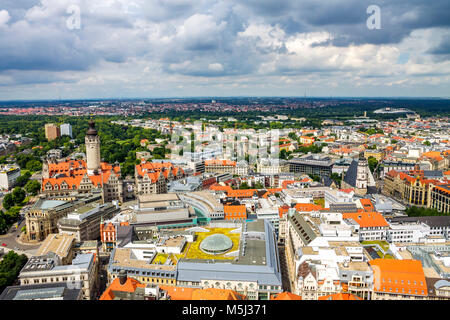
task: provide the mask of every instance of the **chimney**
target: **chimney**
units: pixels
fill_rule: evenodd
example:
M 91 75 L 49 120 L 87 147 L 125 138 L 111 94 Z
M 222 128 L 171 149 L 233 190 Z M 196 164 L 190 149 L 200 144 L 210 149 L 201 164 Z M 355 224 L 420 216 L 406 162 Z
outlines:
M 125 270 L 120 270 L 118 278 L 119 278 L 120 285 L 124 285 L 126 283 L 127 279 L 127 274 Z

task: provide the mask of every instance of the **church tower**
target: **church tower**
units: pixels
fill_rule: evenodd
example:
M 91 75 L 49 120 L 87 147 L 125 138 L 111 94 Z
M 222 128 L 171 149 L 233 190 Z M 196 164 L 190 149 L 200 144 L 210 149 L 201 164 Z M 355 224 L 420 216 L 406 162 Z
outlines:
M 360 153 L 360 157 L 359 158 L 357 171 L 356 186 L 357 189 L 367 189 L 369 177 L 370 172 L 367 159 L 365 158 L 363 153 Z
M 86 149 L 87 167 L 87 171 L 88 175 L 95 175 L 99 173 L 100 169 L 100 139 L 97 131 L 95 128 L 95 123 L 91 120 L 89 123 L 89 127 L 86 134 L 85 141 Z

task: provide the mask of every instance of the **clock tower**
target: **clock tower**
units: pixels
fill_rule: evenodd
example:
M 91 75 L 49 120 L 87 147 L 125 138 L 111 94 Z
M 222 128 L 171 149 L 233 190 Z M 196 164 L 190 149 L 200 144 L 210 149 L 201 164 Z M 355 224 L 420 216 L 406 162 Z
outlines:
M 89 127 L 87 131 L 85 139 L 86 151 L 87 167 L 87 171 L 88 175 L 94 175 L 99 174 L 100 168 L 100 139 L 97 131 L 95 128 L 95 123 L 91 120 L 89 123 Z

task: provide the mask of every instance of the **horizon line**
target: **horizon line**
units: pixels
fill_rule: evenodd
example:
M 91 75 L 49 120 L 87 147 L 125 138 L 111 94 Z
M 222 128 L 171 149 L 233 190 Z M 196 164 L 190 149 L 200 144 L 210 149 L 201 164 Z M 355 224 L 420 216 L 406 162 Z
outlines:
M 241 95 L 243 96 L 184 96 L 162 97 L 120 97 L 98 98 L 76 98 L 44 99 L 12 99 L 6 100 L 0 99 L 0 102 L 47 102 L 70 101 L 98 101 L 121 100 L 162 100 L 185 99 L 209 99 L 213 100 L 218 99 L 243 98 L 263 99 L 272 98 L 281 98 L 288 99 L 286 98 L 305 99 L 326 99 L 330 100 L 337 99 L 406 99 L 410 100 L 419 99 L 437 99 L 446 100 L 450 99 L 450 96 L 446 97 L 447 96 L 306 96 L 254 96 L 248 95 L 250 96 Z

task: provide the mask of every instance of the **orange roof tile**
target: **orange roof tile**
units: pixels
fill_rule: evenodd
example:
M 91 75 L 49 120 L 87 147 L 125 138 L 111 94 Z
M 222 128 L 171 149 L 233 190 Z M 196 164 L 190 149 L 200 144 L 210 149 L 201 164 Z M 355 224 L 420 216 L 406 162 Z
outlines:
M 228 185 L 226 186 L 222 186 L 218 184 L 213 184 L 215 185 L 211 185 L 209 189 L 215 191 L 226 191 L 226 192 L 234 190 L 229 186 Z
M 244 205 L 224 205 L 223 207 L 225 215 L 226 214 L 245 214 L 246 212 L 246 206 Z
M 214 165 L 232 166 L 236 166 L 236 161 L 226 160 L 205 160 L 205 166 Z
M 140 176 L 147 175 L 151 179 L 154 184 L 159 178 L 161 172 L 165 178 L 168 179 L 170 173 L 175 177 L 179 175 L 184 176 L 184 171 L 182 168 L 176 167 L 171 163 L 155 163 L 143 161 L 141 164 L 136 165 L 136 173 Z
M 302 297 L 298 295 L 294 294 L 290 292 L 281 292 L 283 293 L 275 294 L 274 294 L 270 296 L 270 300 L 302 300 Z
M 194 290 L 193 294 L 192 295 L 192 300 L 246 300 L 246 299 L 245 295 L 240 294 L 232 290 L 213 288 L 209 288 L 205 289 L 200 289 Z
M 192 300 L 192 298 L 193 292 L 197 289 L 193 288 L 184 287 L 170 286 L 165 286 L 163 285 L 159 287 L 162 288 L 160 289 L 167 291 L 167 293 L 170 297 L 171 300 Z
M 295 209 L 299 212 L 303 212 L 318 211 L 324 209 L 321 205 L 314 204 L 308 203 L 298 203 L 295 205 Z
M 384 293 L 403 294 L 407 294 L 423 296 L 427 296 L 427 288 L 422 263 L 418 260 L 413 260 L 407 259 L 403 260 L 385 259 L 377 259 L 369 261 L 369 263 L 373 269 L 375 282 L 374 285 L 374 291 Z
M 444 160 L 443 159 L 441 155 L 441 152 L 437 151 L 430 151 L 422 154 L 422 157 L 425 157 L 434 159 L 438 161 Z
M 357 223 L 363 228 L 374 227 L 387 227 L 389 226 L 387 222 L 380 212 L 357 212 L 355 213 L 343 213 L 343 219 L 352 219 Z
M 364 199 L 360 199 L 360 203 L 361 203 L 365 211 L 369 212 L 373 212 L 375 209 L 375 208 L 373 204 L 370 199 L 368 199 L 362 198 Z
M 232 290 L 221 289 L 213 288 L 202 289 L 183 287 L 171 286 L 167 286 L 163 285 L 159 287 L 163 290 L 167 291 L 167 293 L 170 297 L 171 300 L 244 300 L 247 298 L 245 296 L 236 292 Z
M 131 292 L 129 293 L 135 292 L 136 288 L 140 287 L 144 288 L 146 286 L 145 284 L 141 284 L 139 281 L 132 278 L 128 277 L 126 281 L 122 286 L 120 283 L 120 279 L 118 278 L 114 279 L 110 286 L 108 287 L 102 295 L 99 300 L 113 300 L 114 298 L 114 291 L 127 292 Z
M 254 195 L 257 191 L 257 189 L 244 189 L 242 190 L 229 190 L 227 194 L 229 196 L 227 197 L 242 198 L 249 198 L 254 196 Z

